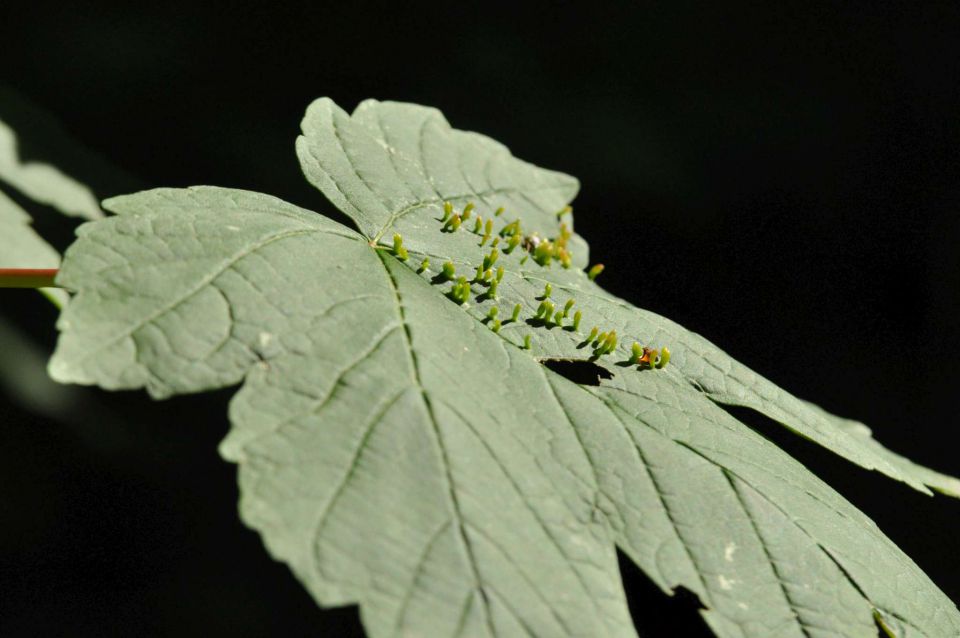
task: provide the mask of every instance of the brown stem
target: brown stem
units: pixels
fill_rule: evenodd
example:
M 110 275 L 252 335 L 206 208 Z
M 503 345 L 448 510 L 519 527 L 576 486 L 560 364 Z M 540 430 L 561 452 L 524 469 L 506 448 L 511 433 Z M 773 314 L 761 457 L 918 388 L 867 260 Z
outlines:
M 0 288 L 35 288 L 56 287 L 54 281 L 59 269 L 30 269 L 0 268 Z

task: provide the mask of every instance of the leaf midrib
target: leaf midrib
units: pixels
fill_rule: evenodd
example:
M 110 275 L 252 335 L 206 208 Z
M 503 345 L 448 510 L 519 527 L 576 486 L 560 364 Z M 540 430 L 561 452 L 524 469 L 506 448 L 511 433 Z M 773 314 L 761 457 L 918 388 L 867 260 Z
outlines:
M 466 523 L 462 513 L 456 491 L 449 458 L 432 404 L 423 384 L 416 355 L 413 346 L 409 325 L 406 320 L 402 298 L 397 281 L 385 261 L 388 257 L 377 249 L 375 253 L 382 263 L 383 269 L 394 296 L 398 318 L 402 326 L 406 352 L 413 380 L 423 403 L 439 453 L 447 484 L 449 504 L 459 532 L 457 536 L 460 542 L 473 576 L 475 591 L 479 593 L 484 606 L 484 612 L 487 628 L 491 636 L 496 636 L 492 621 L 487 594 L 482 584 L 476 558 L 465 528 Z

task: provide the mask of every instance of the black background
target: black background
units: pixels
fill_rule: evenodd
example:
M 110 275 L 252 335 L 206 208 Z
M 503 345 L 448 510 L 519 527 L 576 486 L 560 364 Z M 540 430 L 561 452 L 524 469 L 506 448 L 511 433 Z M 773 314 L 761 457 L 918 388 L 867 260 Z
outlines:
M 882 443 L 934 468 L 956 473 L 960 272 L 957 169 L 960 6 L 953 2 L 817 5 L 810 3 L 603 4 L 575 10 L 558 2 L 501 8 L 397 3 L 389 7 L 316 3 L 278 6 L 179 4 L 73 6 L 32 2 L 0 7 L 0 82 L 56 117 L 73 138 L 130 174 L 126 180 L 91 180 L 102 197 L 116 193 L 119 184 L 178 186 L 212 184 L 263 191 L 328 214 L 332 207 L 302 179 L 292 148 L 300 118 L 311 99 L 326 94 L 348 109 L 367 96 L 439 106 L 456 127 L 488 133 L 528 161 L 574 174 L 584 183 L 575 207 L 577 228 L 608 268 L 600 280 L 612 291 L 707 336 L 736 357 L 797 395 L 870 424 Z M 60 411 L 0 396 L 0 631 L 1 635 L 349 635 L 358 628 L 355 609 L 320 612 L 284 567 L 273 562 L 236 516 L 234 469 L 217 458 L 216 445 L 228 428 L 224 409 L 230 391 L 151 404 L 141 393 L 114 394 L 66 389 Z M 805 462 L 874 519 L 955 600 L 960 600 L 960 502 L 923 496 L 785 435 L 759 418 L 750 421 Z M 624 565 L 634 613 L 651 635 L 679 635 L 674 615 L 688 611 L 683 603 L 670 605 L 640 576 Z M 54 338 L 52 309 L 31 292 L 2 292 L 2 310 L 49 352 Z

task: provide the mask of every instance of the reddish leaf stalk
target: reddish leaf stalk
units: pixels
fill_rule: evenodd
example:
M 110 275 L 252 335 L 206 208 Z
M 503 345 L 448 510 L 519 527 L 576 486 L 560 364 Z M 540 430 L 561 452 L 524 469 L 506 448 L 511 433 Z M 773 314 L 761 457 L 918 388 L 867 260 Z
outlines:
M 54 281 L 59 269 L 30 269 L 0 268 L 0 288 L 35 288 L 56 287 Z

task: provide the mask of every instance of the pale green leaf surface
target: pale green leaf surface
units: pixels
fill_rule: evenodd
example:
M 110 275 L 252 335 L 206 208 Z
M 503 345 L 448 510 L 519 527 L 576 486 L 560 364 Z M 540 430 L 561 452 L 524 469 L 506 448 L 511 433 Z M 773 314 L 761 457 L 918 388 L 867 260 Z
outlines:
M 490 218 L 499 207 L 506 209 L 504 219 L 514 220 L 522 212 L 524 228 L 546 237 L 556 232 L 558 212 L 575 197 L 580 185 L 572 176 L 540 168 L 513 157 L 507 148 L 484 135 L 452 129 L 438 110 L 411 104 L 364 101 L 351 117 L 326 97 L 310 105 L 302 124 L 304 134 L 297 141 L 297 152 L 307 179 L 320 189 L 337 207 L 352 218 L 367 238 L 389 242 L 395 232 L 420 238 L 438 227 L 434 220 L 442 215 L 445 200 L 461 209 L 470 202 L 483 209 L 485 218 Z M 444 251 L 467 257 L 475 243 L 455 233 L 444 246 Z M 587 265 L 587 245 L 577 236 L 574 242 L 575 266 Z M 464 227 L 473 225 L 473 218 Z
M 186 191 L 153 191 L 105 203 L 120 216 L 84 227 L 59 281 L 82 291 L 59 322 L 63 336 L 50 370 L 56 378 L 119 388 L 146 386 L 156 397 L 247 381 L 230 408 L 235 428 L 223 445 L 224 456 L 240 463 L 244 519 L 263 532 L 273 554 L 289 563 L 317 598 L 326 605 L 360 602 L 370 635 L 516 635 L 524 631 L 583 636 L 632 634 L 612 546 L 600 521 L 590 519 L 590 485 L 572 473 L 589 476 L 589 469 L 558 409 L 545 413 L 522 385 L 502 389 L 499 401 L 469 387 L 497 389 L 504 369 L 540 382 L 539 365 L 520 351 L 505 345 L 391 257 L 381 257 L 360 236 L 323 218 L 260 194 L 205 188 Z M 538 466 L 554 453 L 570 459 L 570 466 Z M 518 415 L 530 428 L 515 428 Z
M 8 125 L 0 120 L 0 180 L 15 188 L 34 201 L 54 207 L 63 214 L 89 219 L 97 219 L 104 216 L 93 193 L 85 186 L 49 164 L 34 162 L 22 162 L 19 156 L 16 134 Z
M 516 218 L 545 237 L 558 232 L 555 214 L 576 192 L 575 180 L 513 160 L 503 147 L 480 136 L 452 131 L 437 111 L 411 105 L 365 102 L 352 118 L 324 99 L 310 107 L 298 148 L 307 176 L 361 227 L 364 235 L 269 196 L 226 189 L 155 190 L 105 202 L 119 216 L 85 225 L 66 258 L 59 282 L 79 293 L 60 320 L 61 338 L 50 369 L 57 379 L 115 388 L 145 387 L 156 397 L 244 383 L 230 405 L 231 430 L 220 451 L 239 465 L 242 515 L 324 606 L 357 603 L 371 636 L 633 636 L 613 551 L 618 545 L 664 590 L 683 585 L 700 596 L 707 621 L 719 636 L 876 636 L 875 614 L 898 635 L 949 636 L 960 633 L 958 609 L 868 519 L 789 456 L 722 410 L 714 401 L 749 405 L 853 460 L 921 487 L 949 485 L 949 479 L 897 459 L 860 430 L 790 396 L 738 364 L 700 337 L 604 293 L 578 270 L 519 263 L 522 251 L 499 257 L 507 271 L 497 300 L 484 300 L 480 284 L 464 308 L 442 296 L 451 286 L 435 279 L 440 263 L 449 257 L 469 277 L 485 251 L 471 232 L 441 233 L 442 201 L 475 202 L 482 216 L 506 206 L 497 228 Z M 592 324 L 616 328 L 626 349 L 632 339 L 672 347 L 674 360 L 656 372 L 623 365 L 625 348 L 597 362 L 613 374 L 598 386 L 578 386 L 536 362 L 538 356 L 586 358 L 590 349 L 577 347 Z M 547 279 L 560 306 L 570 291 L 586 316 L 579 332 L 530 320 Z M 368 241 L 399 229 L 412 253 L 407 265 Z M 516 302 L 525 310 L 496 335 L 481 319 L 495 302 L 505 319 Z M 431 270 L 414 273 L 422 255 L 431 255 Z M 532 352 L 517 347 L 531 334 Z

